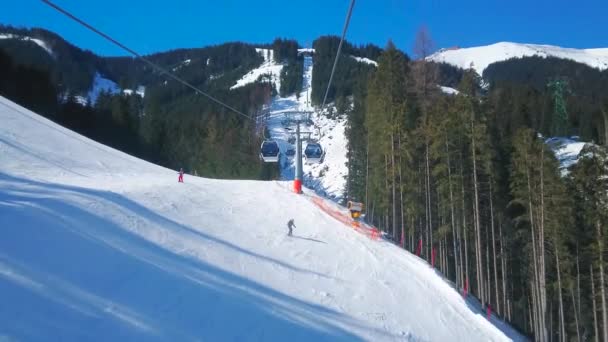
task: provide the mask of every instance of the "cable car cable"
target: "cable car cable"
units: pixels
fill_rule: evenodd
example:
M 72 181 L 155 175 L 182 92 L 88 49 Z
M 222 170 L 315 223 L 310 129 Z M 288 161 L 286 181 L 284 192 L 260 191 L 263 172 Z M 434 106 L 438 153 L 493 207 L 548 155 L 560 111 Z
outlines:
M 250 120 L 255 120 L 250 116 L 245 114 L 231 106 L 226 104 L 179 77 L 145 57 L 106 34 L 97 29 L 88 23 L 48 0 L 41 0 L 41 1 L 80 24 L 131 54 L 140 59 L 155 69 L 168 76 L 178 82 L 193 90 L 197 93 L 204 96 L 218 104 Z
M 330 88 L 333 78 L 339 57 L 349 24 L 353 9 L 356 0 L 351 0 L 351 1 L 347 15 L 344 25 L 341 39 L 338 48 L 330 76 L 328 84 L 322 104 L 321 109 L 322 110 L 324 109 Z

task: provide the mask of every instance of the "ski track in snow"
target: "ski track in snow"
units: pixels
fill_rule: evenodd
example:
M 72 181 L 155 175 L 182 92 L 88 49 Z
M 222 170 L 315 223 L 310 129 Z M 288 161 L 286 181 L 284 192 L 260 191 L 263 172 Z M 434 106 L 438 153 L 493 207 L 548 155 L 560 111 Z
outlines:
M 306 123 L 301 124 L 301 132 L 311 132 L 312 140 L 320 143 L 326 154 L 322 164 L 303 164 L 304 185 L 314 190 L 320 194 L 339 202 L 343 197 L 346 184 L 347 167 L 346 162 L 347 141 L 345 133 L 346 119 L 342 117 L 335 119 L 329 119 L 325 115 L 318 113 L 310 103 L 313 63 L 312 57 L 304 56 L 304 73 L 302 90 L 298 97 L 294 95 L 283 98 L 278 96 L 274 98 L 269 109 L 269 117 L 266 123 L 270 133 L 270 137 L 278 142 L 282 155 L 281 162 L 281 174 L 283 180 L 293 180 L 295 172 L 295 162 L 284 157 L 284 153 L 291 148 L 295 149 L 295 145 L 288 142 L 291 132 L 295 132 L 296 128 L 295 124 L 284 125 L 285 117 L 285 112 L 296 111 L 314 111 L 311 118 L 312 124 Z M 306 146 L 306 142 L 302 143 L 302 152 Z
M 0 97 L 0 226 L 4 230 L 0 245 L 0 338 L 11 340 L 89 340 L 168 340 L 191 341 L 205 340 L 354 341 L 501 341 L 525 339 L 495 319 L 489 323 L 477 307 L 466 301 L 425 262 L 387 242 L 372 241 L 321 212 L 310 200 L 315 194 L 308 190 L 301 197 L 291 193 L 289 182 L 229 181 L 186 176 L 183 184 L 177 183 L 177 172 L 141 160 L 99 144 L 59 126 L 7 100 Z M 286 237 L 288 218 L 295 218 L 294 237 Z

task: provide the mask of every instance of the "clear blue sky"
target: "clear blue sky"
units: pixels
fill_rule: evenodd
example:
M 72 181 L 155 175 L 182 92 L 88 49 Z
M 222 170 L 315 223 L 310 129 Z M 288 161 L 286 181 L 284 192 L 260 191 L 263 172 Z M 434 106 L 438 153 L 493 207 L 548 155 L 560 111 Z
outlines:
M 423 23 L 428 27 L 437 47 L 459 46 L 463 47 L 489 44 L 500 41 L 507 41 L 548 44 L 579 48 L 608 47 L 608 0 L 460 0 L 357 0 L 347 38 L 356 44 L 371 42 L 383 47 L 390 38 L 398 47 L 409 53 L 412 49 L 415 33 Z M 145 0 L 54 0 L 58 4 L 139 52 L 148 53 L 183 47 L 198 47 L 230 41 L 241 41 L 257 43 L 269 43 L 276 37 L 294 38 L 305 46 L 321 35 L 341 33 L 349 0 L 310 0 L 306 1 L 274 0 Z M 76 45 L 102 55 L 124 55 L 125 53 L 37 0 L 14 0 L 5 2 L 0 13 L 0 23 L 23 27 L 42 27 L 58 33 Z

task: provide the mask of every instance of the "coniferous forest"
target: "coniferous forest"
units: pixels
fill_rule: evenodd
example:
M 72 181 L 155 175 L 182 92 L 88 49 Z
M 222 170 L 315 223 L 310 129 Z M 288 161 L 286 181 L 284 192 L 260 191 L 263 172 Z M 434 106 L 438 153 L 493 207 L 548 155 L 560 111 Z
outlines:
M 432 41 L 426 29 L 419 31 L 411 58 L 389 41 L 383 50 L 372 45 L 356 47 L 346 41 L 327 98 L 347 120 L 348 156 L 347 198 L 365 203 L 366 220 L 385 232 L 390 240 L 431 263 L 463 293 L 478 298 L 481 304 L 538 341 L 608 341 L 608 312 L 605 250 L 608 226 L 608 73 L 571 61 L 554 58 L 529 57 L 492 64 L 482 74 L 424 60 L 431 52 Z M 126 57 L 100 58 L 89 52 L 75 50 L 57 36 L 43 30 L 26 32 L 53 41 L 53 49 L 65 50 L 82 69 L 71 68 L 66 59 L 56 62 L 32 52 L 37 48 L 4 41 L 0 47 L 0 94 L 84 135 L 137 156 L 174 169 L 183 167 L 190 173 L 219 178 L 277 179 L 278 168 L 262 164 L 257 157 L 261 138 L 255 122 L 231 113 L 171 80 L 167 81 L 138 61 Z M 177 50 L 149 56 L 193 84 L 244 113 L 257 117 L 276 92 L 284 96 L 301 92 L 303 63 L 295 40 L 278 39 L 265 47 L 273 50 L 275 60 L 284 64 L 280 90 L 262 80 L 230 91 L 235 81 L 264 60 L 251 44 L 233 43 L 198 49 Z M 312 103 L 322 104 L 340 38 L 325 36 L 315 40 Z M 94 105 L 79 105 L 75 94 L 89 87 L 97 69 L 124 87 L 134 89 L 140 84 L 147 85 L 145 99 L 138 95 L 102 93 Z M 546 137 L 577 136 L 588 142 L 578 162 L 567 170 L 561 168 Z M 438 85 L 457 87 L 459 94 L 444 94 Z M 378 66 L 357 62 L 351 55 L 376 60 Z
M 493 64 L 484 74 L 489 85 L 484 88 L 480 77 L 473 70 L 455 71 L 452 67 L 425 62 L 430 38 L 425 31 L 420 31 L 412 60 L 389 42 L 378 60 L 378 69 L 362 76 L 362 82 L 354 91 L 354 109 L 348 113 L 349 163 L 348 198 L 365 202 L 367 219 L 385 231 L 395 243 L 429 261 L 461 291 L 477 297 L 483 305 L 538 341 L 608 340 L 608 309 L 606 305 L 605 244 L 608 231 L 608 161 L 606 128 L 608 107 L 607 74 L 573 62 L 555 59 L 527 58 Z M 575 135 L 592 142 L 581 153 L 580 161 L 568 170 L 562 170 L 550 146 L 543 137 Z M 558 79 L 569 85 L 562 102 L 556 99 L 551 83 Z M 444 95 L 437 84 L 456 84 L 460 94 Z

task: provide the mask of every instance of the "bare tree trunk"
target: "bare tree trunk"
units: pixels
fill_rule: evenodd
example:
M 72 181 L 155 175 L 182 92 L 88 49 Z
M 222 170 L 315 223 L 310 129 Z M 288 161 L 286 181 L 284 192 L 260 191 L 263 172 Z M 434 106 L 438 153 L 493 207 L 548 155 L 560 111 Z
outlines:
M 491 290 L 490 286 L 491 286 L 490 282 L 491 274 L 490 270 L 489 241 L 489 235 L 490 235 L 487 230 L 488 230 L 486 225 L 485 239 L 486 261 L 486 276 L 485 280 L 486 286 L 485 290 L 487 303 L 490 304 L 491 302 Z
M 484 279 L 482 262 L 481 243 L 479 204 L 479 194 L 477 174 L 476 147 L 474 116 L 474 112 L 471 110 L 471 145 L 473 168 L 474 202 L 474 224 L 476 231 L 476 249 L 477 271 L 477 282 L 479 294 L 482 306 L 485 306 L 486 300 L 484 289 Z
M 591 264 L 590 266 L 591 285 L 592 293 L 592 300 L 593 314 L 595 341 L 599 341 L 600 337 L 598 329 L 597 314 L 596 295 L 595 286 L 595 282 L 593 270 L 593 266 Z
M 396 184 L 395 161 L 395 143 L 394 134 L 391 134 L 391 167 L 392 175 L 391 179 L 392 183 L 392 219 L 393 239 L 397 242 L 397 226 L 398 228 L 397 219 L 397 207 Z
M 548 337 L 549 340 L 547 341 L 552 342 L 553 340 L 553 310 L 553 301 L 550 301 L 549 304 L 550 305 L 549 310 L 549 331 L 550 333 Z M 561 337 L 559 341 L 560 342 L 562 342 Z
M 495 226 L 494 217 L 493 202 L 492 179 L 490 182 L 490 201 L 491 227 L 491 242 L 493 258 L 494 274 L 495 294 L 496 300 L 495 305 L 496 303 L 496 311 L 500 313 L 499 290 L 500 286 L 499 286 L 497 266 L 495 246 Z
M 446 156 L 448 177 L 448 181 L 450 201 L 450 216 L 451 220 L 452 236 L 454 256 L 454 260 L 455 280 L 457 287 L 459 286 L 459 272 L 458 268 L 457 245 L 456 241 L 457 235 L 455 229 L 455 223 L 454 204 L 453 191 L 452 187 L 450 157 L 448 136 L 446 135 L 445 143 L 446 149 Z
M 575 321 L 577 336 L 577 341 L 581 341 L 580 335 L 579 320 L 579 316 L 577 311 L 575 308 L 574 313 Z M 574 306 L 576 306 L 576 299 L 574 293 L 574 288 L 572 287 L 570 287 L 571 296 L 572 300 Z
M 365 193 L 365 212 L 368 213 L 370 212 L 368 207 L 369 203 L 369 191 L 368 193 L 369 185 L 369 133 L 367 136 L 366 158 L 366 172 Z M 373 213 L 372 215 L 372 222 L 373 220 Z
M 555 251 L 556 266 L 558 285 L 558 297 L 559 309 L 560 331 L 560 340 L 566 342 L 567 338 L 565 330 L 565 322 L 564 317 L 563 300 L 561 280 L 561 273 L 559 255 L 559 248 L 556 242 Z
M 598 252 L 600 261 L 599 265 L 600 275 L 600 290 L 602 310 L 602 324 L 603 340 L 608 342 L 608 314 L 606 305 L 605 286 L 604 272 L 603 253 L 603 239 L 601 229 L 601 224 L 598 218 L 596 222 L 596 227 L 598 238 Z
M 601 113 L 602 111 L 604 122 L 604 144 L 607 148 L 608 146 L 608 110 L 602 108 Z
M 389 172 L 388 167 L 389 163 L 388 159 L 388 155 L 385 155 L 385 184 L 386 194 L 390 194 L 391 188 L 390 190 L 389 181 Z M 388 204 L 385 208 L 384 216 L 385 214 L 384 221 L 385 229 L 388 229 L 389 225 L 389 207 Z M 388 198 L 385 199 L 390 201 Z
M 502 223 L 499 218 L 499 234 L 500 246 L 501 266 L 502 280 L 503 298 L 503 302 L 504 308 L 503 312 L 498 312 L 504 317 L 506 316 L 507 308 L 506 310 L 507 303 L 507 299 L 506 276 L 506 257 L 503 246 Z
M 576 251 L 577 255 L 576 258 L 577 278 L 577 297 L 576 308 L 575 308 L 578 314 L 578 317 L 582 317 L 581 314 L 581 300 L 580 281 L 580 277 L 579 256 L 579 250 L 578 243 L 577 241 Z
M 401 134 L 399 134 L 398 137 L 399 160 L 399 184 L 401 219 L 401 239 L 403 240 L 403 244 L 401 247 L 405 249 L 405 244 L 406 240 L 405 235 L 405 224 L 406 216 L 404 210 L 403 190 L 402 169 L 402 165 L 403 161 L 401 155 L 402 148 L 401 143 Z
M 463 167 L 461 164 L 461 180 L 462 180 L 461 184 L 462 206 L 462 211 L 463 233 L 464 246 L 465 270 L 465 276 L 463 280 L 464 286 L 471 287 L 468 283 L 469 279 L 468 258 L 468 241 L 467 243 L 468 237 L 467 231 L 466 216 L 465 195 L 464 182 L 463 171 Z M 470 288 L 466 290 L 470 292 Z
M 533 293 L 536 299 L 540 296 L 539 280 L 538 259 L 536 236 L 534 226 L 534 210 L 531 197 L 532 195 L 532 191 L 530 181 L 530 172 L 528 168 L 527 173 L 527 178 L 528 192 L 529 194 L 528 199 L 530 222 L 532 243 L 533 251 L 533 261 L 534 277 L 533 275 L 534 281 L 532 285 Z M 536 331 L 536 335 L 539 341 L 546 341 L 546 334 L 541 332 L 545 330 L 540 328 Z M 540 309 L 540 304 L 538 300 L 533 300 L 535 307 L 535 312 L 539 313 L 537 309 L 537 305 L 539 305 L 538 309 Z M 542 317 L 539 315 L 534 316 L 538 318 L 537 321 L 540 327 Z M 543 327 L 545 322 L 542 322 Z
M 540 172 L 540 209 L 539 242 L 539 270 L 540 274 L 539 278 L 540 282 L 540 294 L 541 316 L 544 323 L 546 319 L 547 306 L 546 302 L 547 298 L 546 293 L 545 251 L 544 240 L 544 168 L 544 145 L 541 149 Z M 543 333 L 547 336 L 546 326 Z
M 537 295 L 538 293 L 536 284 L 533 284 L 533 281 L 530 281 L 531 286 L 532 298 L 532 303 L 534 323 L 534 333 L 538 341 L 545 341 L 544 337 L 540 332 L 540 322 L 538 308 L 539 307 L 538 302 Z
M 577 341 L 581 342 L 580 341 L 580 334 L 579 317 L 581 317 L 580 306 L 580 277 L 579 258 L 578 243 L 577 241 L 576 251 L 577 255 L 576 256 L 576 264 L 577 274 L 576 278 L 577 284 L 577 297 L 575 298 L 574 294 L 574 290 L 571 286 L 571 291 L 572 299 L 574 307 L 575 319 L 577 335 Z
M 449 280 L 450 277 L 449 268 L 447 263 L 448 251 L 447 237 L 445 236 L 444 235 L 443 244 L 443 265 L 444 273 Z
M 528 295 L 527 299 L 528 305 L 528 321 L 529 329 L 533 334 L 536 327 L 534 326 L 535 322 L 533 318 L 533 311 L 532 304 L 530 300 L 530 298 Z
M 431 257 L 430 256 L 433 241 L 432 228 L 432 216 L 431 193 L 430 171 L 429 150 L 429 144 L 428 139 L 426 139 L 425 146 L 426 175 L 427 191 L 427 206 L 428 210 L 427 215 L 427 258 Z

